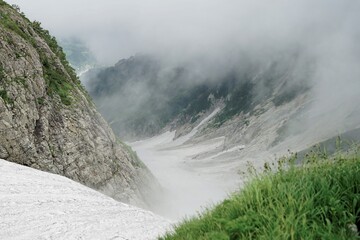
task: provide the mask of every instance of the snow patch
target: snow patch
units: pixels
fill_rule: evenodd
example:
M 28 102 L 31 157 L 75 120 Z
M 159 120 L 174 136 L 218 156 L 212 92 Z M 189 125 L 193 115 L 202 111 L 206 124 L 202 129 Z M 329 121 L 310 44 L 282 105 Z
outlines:
M 169 229 L 171 223 L 167 220 L 148 211 L 118 202 L 98 192 L 64 177 L 36 170 L 0 159 L 0 239 L 133 239 L 155 239 Z
M 197 126 L 192 129 L 190 133 L 189 133 L 184 136 L 180 137 L 174 141 L 172 145 L 175 146 L 181 145 L 183 144 L 192 138 L 198 131 L 201 126 L 202 126 L 215 116 L 221 109 L 222 108 L 216 108 L 213 112 L 200 122 Z
M 245 145 L 238 145 L 240 146 L 236 146 L 231 148 L 218 153 L 212 156 L 211 155 L 211 159 L 217 158 L 218 157 L 222 155 L 227 153 L 231 153 L 236 151 L 240 151 L 244 149 L 245 149 Z

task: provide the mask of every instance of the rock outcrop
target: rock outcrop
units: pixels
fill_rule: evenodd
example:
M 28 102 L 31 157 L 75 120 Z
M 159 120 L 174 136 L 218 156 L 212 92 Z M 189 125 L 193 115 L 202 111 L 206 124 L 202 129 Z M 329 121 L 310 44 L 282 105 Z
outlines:
M 38 169 L 62 175 L 98 190 L 116 199 L 140 206 L 147 205 L 147 192 L 157 187 L 156 181 L 148 170 L 131 150 L 124 144 L 117 140 L 112 131 L 97 110 L 67 61 L 63 52 L 49 32 L 41 28 L 39 22 L 30 22 L 19 10 L 0 0 L 0 158 Z

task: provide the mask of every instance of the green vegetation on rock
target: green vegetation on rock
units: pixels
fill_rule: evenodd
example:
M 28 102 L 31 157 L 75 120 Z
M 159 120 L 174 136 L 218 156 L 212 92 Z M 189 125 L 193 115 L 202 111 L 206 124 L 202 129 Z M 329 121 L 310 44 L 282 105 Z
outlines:
M 82 88 L 80 82 L 71 66 L 69 64 L 63 51 L 61 47 L 58 46 L 56 39 L 49 34 L 49 31 L 42 29 L 40 22 L 34 21 L 32 24 L 34 30 L 45 40 L 52 51 L 60 60 L 66 71 L 70 76 L 73 83 L 69 82 L 67 76 L 61 70 L 57 68 L 54 62 L 47 56 L 45 54 L 41 49 L 38 49 L 39 55 L 42 62 L 43 67 L 44 75 L 48 88 L 48 94 L 51 95 L 55 93 L 58 94 L 63 104 L 67 105 L 71 105 L 72 99 L 71 92 L 74 88 L 74 82 L 78 87 Z
M 31 37 L 25 33 L 25 31 L 12 19 L 8 13 L 1 13 L 1 18 L 0 22 L 2 26 L 16 33 L 24 39 L 26 40 L 30 40 Z
M 33 29 L 44 39 L 52 51 L 60 60 L 62 64 L 71 78 L 75 83 L 80 83 L 78 78 L 74 70 L 70 65 L 66 58 L 66 56 L 63 50 L 58 44 L 56 38 L 50 35 L 49 31 L 44 29 L 41 27 L 41 23 L 35 20 L 32 24 Z
M 95 57 L 90 50 L 82 40 L 75 38 L 69 38 L 65 39 L 62 39 L 58 42 L 63 49 L 67 57 L 67 59 L 73 68 L 79 73 L 84 71 L 91 66 L 95 66 L 97 61 Z
M 4 80 L 5 76 L 4 70 L 2 66 L 0 66 L 0 79 L 1 81 Z
M 142 168 L 146 166 L 142 163 L 137 154 L 130 146 L 123 142 L 119 139 L 117 139 L 117 142 L 122 148 L 128 154 L 130 159 L 129 159 L 134 166 Z
M 24 26 L 16 19 L 18 16 L 13 15 L 10 9 L 19 11 L 18 7 L 12 7 L 2 1 L 0 6 L 7 6 L 8 10 L 4 7 L 3 11 L 0 11 L 0 23 L 4 28 L 16 33 L 18 35 L 33 46 L 39 54 L 41 62 L 43 66 L 44 77 L 48 88 L 47 92 L 49 96 L 56 94 L 60 97 L 61 101 L 64 105 L 70 105 L 73 97 L 72 91 L 77 88 L 83 92 L 91 103 L 90 98 L 81 84 L 74 70 L 70 65 L 62 48 L 58 44 L 55 37 L 51 36 L 49 32 L 41 27 L 41 23 L 37 21 L 31 22 L 22 14 L 20 14 L 22 19 L 45 41 L 52 51 L 60 61 L 61 66 L 50 56 L 46 53 L 46 49 L 39 45 L 32 32 L 30 28 Z M 7 39 L 10 45 L 14 45 L 14 40 L 10 35 Z M 23 53 L 15 52 L 17 58 L 22 57 Z M 25 87 L 26 85 L 24 79 L 14 79 L 20 81 Z M 65 71 L 61 68 L 65 68 Z
M 46 100 L 42 97 L 38 97 L 40 98 L 37 98 L 37 103 L 40 105 L 44 105 L 45 101 Z
M 265 172 L 261 174 L 255 173 L 255 178 L 251 181 L 239 192 L 234 194 L 228 199 L 203 213 L 176 226 L 175 231 L 159 239 L 167 240 L 174 239 L 200 240 L 239 239 L 359 239 L 351 228 L 355 223 L 359 228 L 360 220 L 360 162 L 359 145 L 351 151 L 345 154 L 339 153 L 329 157 L 324 151 L 316 151 L 306 155 L 301 164 L 296 164 L 298 156 L 280 159 L 276 165 L 264 164 Z
M 214 121 L 214 125 L 217 127 L 221 126 L 222 124 L 236 115 L 240 113 L 246 113 L 252 110 L 250 106 L 254 105 L 253 98 L 253 92 L 254 84 L 250 82 L 246 82 L 237 86 L 230 97 L 230 99 L 226 100 L 226 105 L 224 109 L 215 117 Z
M 8 104 L 12 104 L 14 103 L 13 99 L 11 99 L 8 95 L 6 90 L 0 90 L 0 96 L 4 101 L 4 102 Z

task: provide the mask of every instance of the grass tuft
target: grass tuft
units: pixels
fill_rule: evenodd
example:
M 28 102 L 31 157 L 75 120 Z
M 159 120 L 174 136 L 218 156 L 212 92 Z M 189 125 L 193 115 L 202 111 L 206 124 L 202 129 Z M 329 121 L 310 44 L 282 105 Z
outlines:
M 6 104 L 14 104 L 14 100 L 8 96 L 7 91 L 5 90 L 0 90 L 0 98 L 2 98 Z
M 360 217 L 360 156 L 358 152 L 359 146 L 350 152 L 345 153 L 338 153 L 333 156 L 328 156 L 325 151 L 308 153 L 300 164 L 296 154 L 288 158 L 281 158 L 277 164 L 266 164 L 264 173 L 254 173 L 253 178 L 244 188 L 213 208 L 208 210 L 196 217 L 188 219 L 176 226 L 174 231 L 159 238 L 163 240 L 178 239 L 194 240 L 227 239 L 231 240 L 238 239 L 359 239 L 350 227 L 353 223 L 359 225 Z

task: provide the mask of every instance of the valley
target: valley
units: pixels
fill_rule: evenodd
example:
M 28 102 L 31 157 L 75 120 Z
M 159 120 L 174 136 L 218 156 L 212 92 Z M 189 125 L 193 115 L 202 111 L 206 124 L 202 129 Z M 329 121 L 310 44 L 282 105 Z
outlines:
M 220 138 L 196 144 L 189 143 L 181 145 L 172 140 L 174 136 L 174 132 L 167 132 L 163 134 L 149 139 L 131 143 L 132 148 L 136 151 L 138 155 L 149 168 L 159 181 L 163 188 L 162 195 L 158 197 L 155 207 L 152 211 L 171 219 L 178 220 L 195 215 L 198 212 L 222 200 L 232 192 L 240 187 L 241 179 L 235 168 L 231 168 L 229 163 L 215 163 L 210 160 L 199 160 L 193 159 L 194 156 L 212 151 L 221 148 L 224 139 Z
M 301 1 L 289 3 L 282 1 L 266 2 L 250 0 L 228 2 L 201 0 L 187 3 L 181 0 L 167 1 L 108 1 L 82 0 L 54 2 L 45 1 L 0 0 L 0 239 L 146 239 L 179 240 L 296 239 L 350 239 L 358 239 L 360 232 L 360 146 L 360 75 L 359 20 L 360 4 L 349 1 Z

